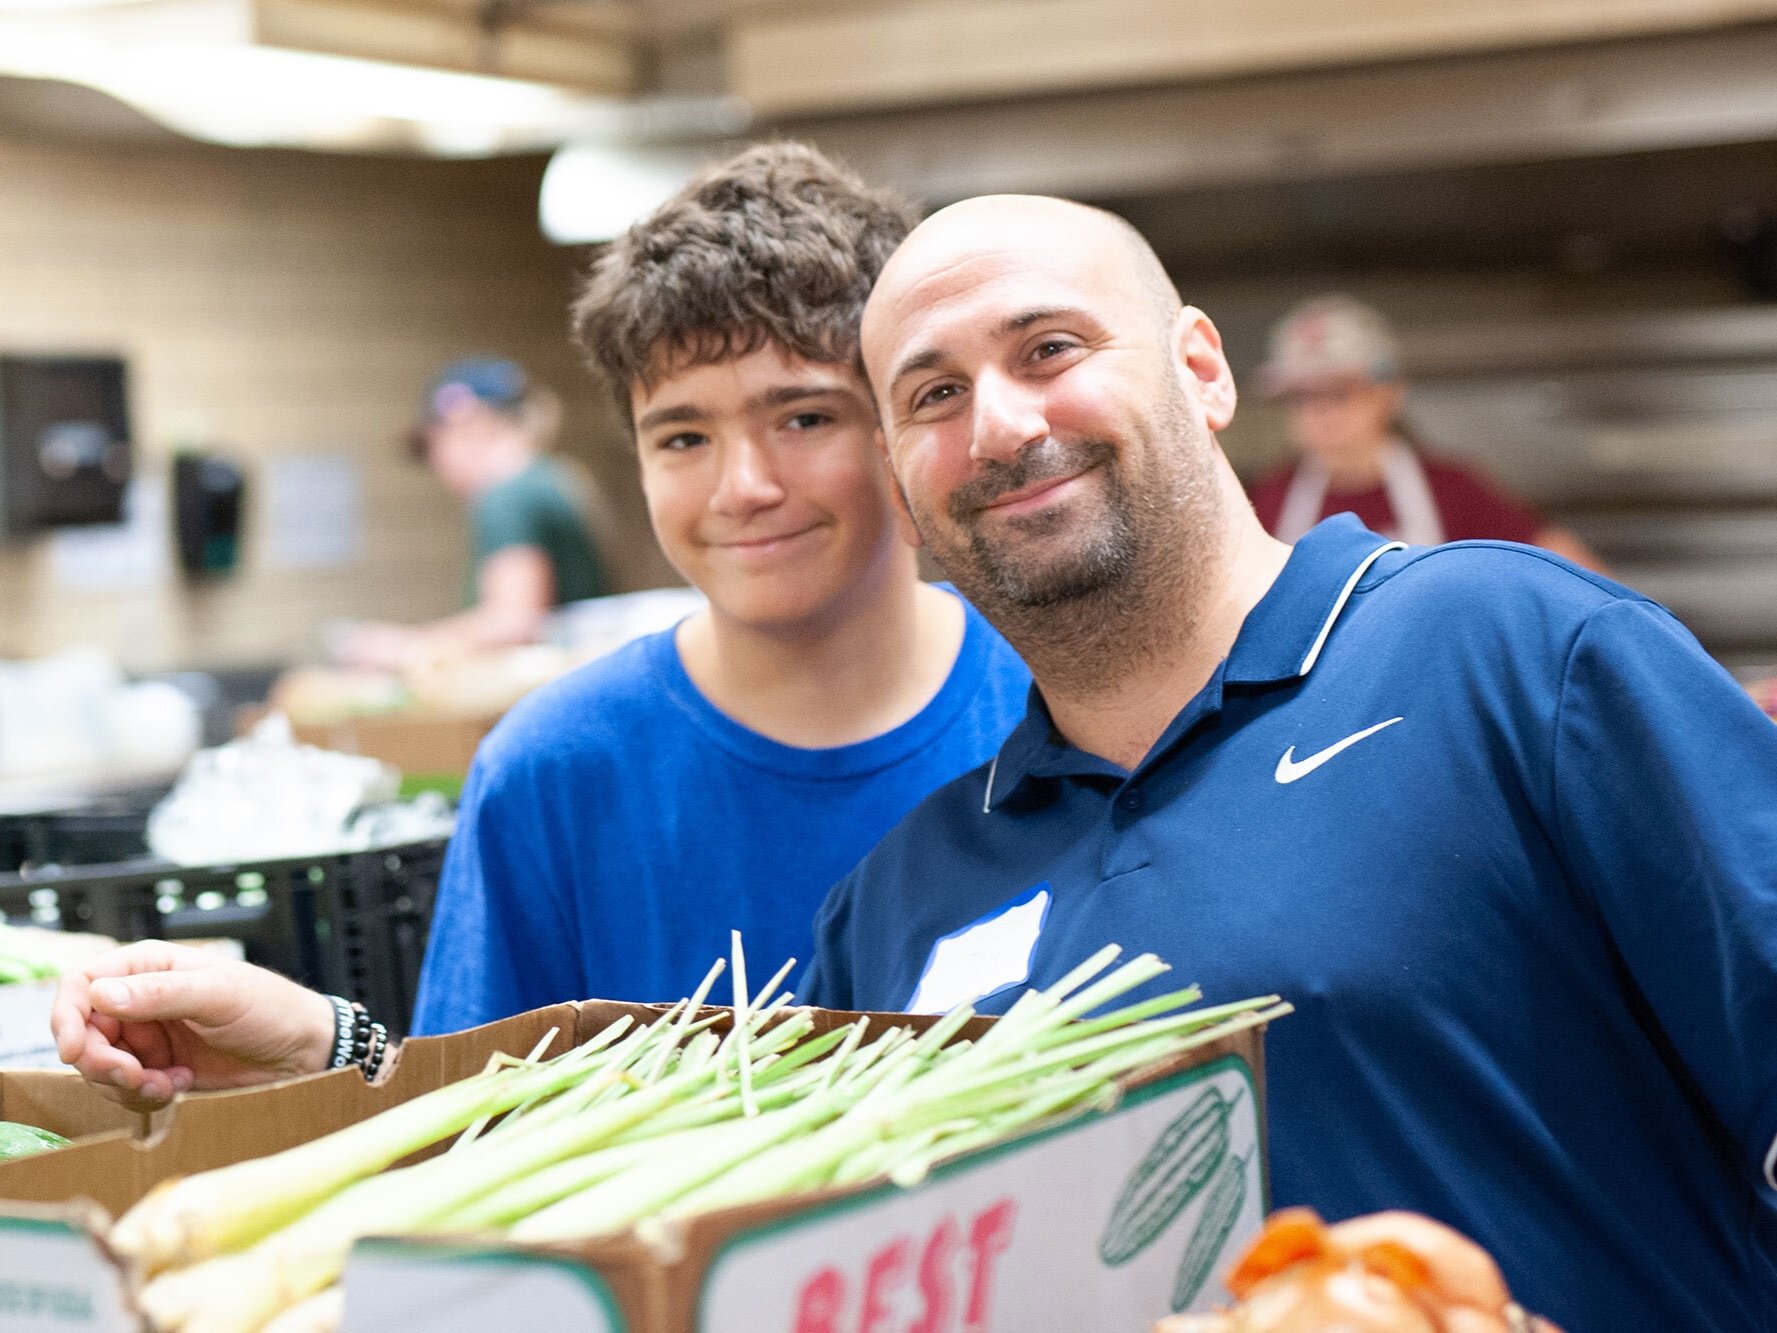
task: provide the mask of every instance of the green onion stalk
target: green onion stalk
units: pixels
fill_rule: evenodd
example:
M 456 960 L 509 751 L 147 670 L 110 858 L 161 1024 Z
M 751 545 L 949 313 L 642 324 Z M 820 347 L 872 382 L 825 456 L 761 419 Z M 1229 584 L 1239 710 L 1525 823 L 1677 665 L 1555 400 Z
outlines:
M 190 1329 L 200 1333 L 258 1329 L 280 1310 L 336 1281 L 353 1242 L 364 1235 L 432 1231 L 437 1220 L 502 1184 L 598 1146 L 667 1107 L 697 1099 L 711 1083 L 717 1067 L 711 1061 L 668 1064 L 658 1081 L 646 1085 L 635 1073 L 659 1041 L 676 1041 L 675 1011 L 617 1048 L 621 1055 L 608 1061 L 596 1078 L 584 1079 L 563 1095 L 581 1105 L 577 1113 L 482 1137 L 461 1153 L 448 1153 L 418 1164 L 358 1180 L 247 1249 L 157 1277 L 141 1290 L 141 1307 L 160 1329 Z M 805 1013 L 782 1021 L 769 1036 L 772 1047 L 793 1042 L 813 1027 Z
M 1274 996 L 1200 1008 L 1195 987 L 1110 1007 L 1168 969 L 1146 953 L 1114 967 L 1121 950 L 1109 945 L 1052 986 L 1023 994 L 1000 1020 L 973 1041 L 960 1036 L 975 1012 L 961 1005 L 918 1034 L 899 1024 L 873 1033 L 866 1018 L 817 1034 L 813 1018 L 780 991 L 789 963 L 751 995 L 738 935 L 731 957 L 736 997 L 725 1034 L 702 1004 L 723 963 L 715 965 L 694 994 L 642 1029 L 621 1020 L 561 1057 L 512 1060 L 295 1150 L 171 1183 L 146 1198 L 114 1228 L 114 1244 L 152 1278 L 141 1290 L 141 1306 L 159 1329 L 209 1333 L 310 1333 L 338 1322 L 340 1274 L 354 1240 L 370 1234 L 485 1233 L 522 1243 L 579 1239 L 631 1230 L 644 1239 L 664 1240 L 690 1218 L 721 1208 L 878 1180 L 914 1186 L 940 1163 L 1087 1108 L 1110 1109 L 1127 1077 L 1192 1048 L 1289 1012 Z M 394 1162 L 454 1135 L 451 1150 L 406 1168 Z

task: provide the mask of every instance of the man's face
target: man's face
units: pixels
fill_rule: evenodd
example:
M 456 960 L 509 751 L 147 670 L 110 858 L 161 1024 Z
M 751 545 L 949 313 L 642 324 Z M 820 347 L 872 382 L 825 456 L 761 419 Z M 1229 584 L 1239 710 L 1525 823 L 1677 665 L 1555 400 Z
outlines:
M 1401 391 L 1397 385 L 1357 379 L 1339 379 L 1311 385 L 1286 395 L 1284 399 L 1290 436 L 1299 447 L 1335 471 L 1361 470 L 1371 465 L 1384 443 L 1391 437 L 1401 406 Z
M 887 571 L 901 542 L 895 531 L 889 479 L 877 455 L 875 416 L 864 380 L 849 366 L 805 361 L 771 344 L 736 358 L 668 373 L 651 388 L 635 386 L 631 398 L 643 487 L 656 537 L 676 569 L 708 596 L 716 614 L 759 629 L 781 630 L 818 626 Z
M 1155 299 L 1133 280 L 1120 250 L 1100 239 L 1098 244 L 956 248 L 890 277 L 871 300 L 864 345 L 879 399 L 890 462 L 917 530 L 948 574 L 984 609 L 1032 610 L 1081 601 L 1120 583 L 1162 546 L 1172 546 L 1190 493 L 1206 483 L 1205 424 L 1171 353 L 1171 329 Z

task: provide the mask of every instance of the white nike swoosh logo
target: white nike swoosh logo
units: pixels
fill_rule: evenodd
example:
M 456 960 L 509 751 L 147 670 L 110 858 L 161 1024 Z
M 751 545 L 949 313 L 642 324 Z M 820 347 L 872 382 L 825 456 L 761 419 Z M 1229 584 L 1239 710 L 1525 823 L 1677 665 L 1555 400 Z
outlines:
M 1275 780 L 1280 784 L 1292 783 L 1312 772 L 1343 751 L 1386 728 L 1404 720 L 1400 715 L 1353 734 L 1331 745 L 1300 761 L 1294 760 L 1294 746 L 1289 747 L 1279 761 L 1275 773 Z

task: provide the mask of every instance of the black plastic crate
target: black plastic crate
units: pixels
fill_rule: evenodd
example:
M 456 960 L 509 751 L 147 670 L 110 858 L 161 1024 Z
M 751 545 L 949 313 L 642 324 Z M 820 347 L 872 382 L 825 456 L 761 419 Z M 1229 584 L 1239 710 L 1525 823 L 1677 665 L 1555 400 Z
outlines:
M 189 868 L 147 860 L 0 876 L 0 910 L 9 919 L 103 934 L 120 940 L 230 938 L 241 940 L 249 961 L 275 970 L 313 988 L 359 1000 L 397 1036 L 409 1028 L 446 841 L 440 839 L 376 850 L 220 867 Z
M 82 866 L 114 863 L 147 857 L 146 825 L 153 808 L 167 793 L 164 785 L 87 799 L 76 805 L 58 809 L 0 815 L 0 872 L 29 872 L 45 866 Z

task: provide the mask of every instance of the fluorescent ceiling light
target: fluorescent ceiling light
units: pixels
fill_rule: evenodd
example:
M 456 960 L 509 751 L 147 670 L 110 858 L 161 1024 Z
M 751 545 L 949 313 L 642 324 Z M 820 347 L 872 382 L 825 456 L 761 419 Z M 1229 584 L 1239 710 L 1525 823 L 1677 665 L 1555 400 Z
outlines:
M 608 241 L 678 190 L 712 154 L 747 130 L 751 114 L 739 100 L 724 97 L 614 100 L 537 82 L 256 45 L 251 0 L 0 0 L 0 75 L 59 80 L 92 87 L 193 138 L 238 147 L 291 147 L 344 151 L 418 151 L 441 156 L 479 156 L 573 146 L 558 152 L 546 171 L 539 207 L 542 229 L 557 244 Z
M 612 146 L 594 143 L 573 144 L 556 151 L 547 166 L 540 191 L 539 220 L 544 235 L 557 244 L 599 243 L 615 238 L 682 188 L 717 150 Z
M 220 23 L 162 23 L 150 4 L 81 4 L 81 0 L 0 0 L 0 74 L 62 80 L 95 88 L 194 138 L 236 146 L 277 146 L 363 150 L 415 149 L 440 155 L 471 156 L 549 148 L 574 138 L 609 136 L 623 120 L 622 104 L 541 83 L 260 46 Z M 143 19 L 126 25 L 114 21 L 133 12 Z
M 14 13 L 35 14 L 114 8 L 123 3 L 143 3 L 147 0 L 0 0 L 0 14 Z

